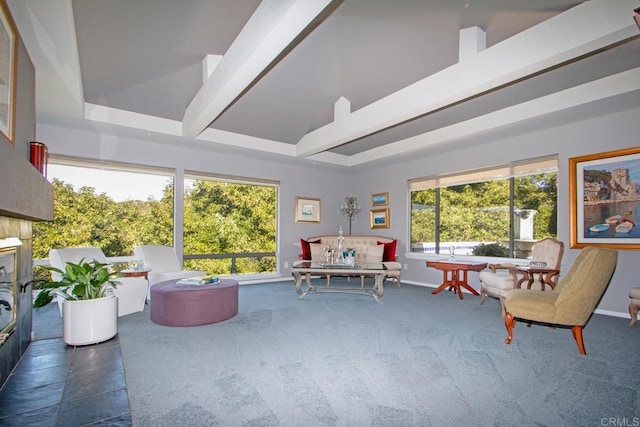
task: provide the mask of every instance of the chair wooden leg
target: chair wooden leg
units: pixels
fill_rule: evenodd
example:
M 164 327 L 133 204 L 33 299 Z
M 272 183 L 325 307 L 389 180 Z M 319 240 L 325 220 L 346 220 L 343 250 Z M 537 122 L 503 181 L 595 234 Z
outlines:
M 505 340 L 505 344 L 510 344 L 512 340 L 513 336 L 513 330 L 515 326 L 516 320 L 511 313 L 506 313 L 505 320 L 505 326 L 507 330 L 508 334 L 508 336 Z
M 365 277 L 366 276 L 362 275 L 360 277 L 361 284 L 361 288 L 364 288 L 364 285 Z
M 632 303 L 629 306 L 629 311 L 631 319 L 629 326 L 632 327 L 637 323 L 637 317 L 640 306 Z
M 572 325 L 572 333 L 577 344 L 579 351 L 582 355 L 586 355 L 586 352 L 584 346 L 583 337 L 582 333 L 583 327 L 578 325 L 574 325 L 573 327 Z
M 486 292 L 484 288 L 482 287 L 480 292 L 481 300 L 480 298 L 480 303 L 481 305 L 485 303 L 484 302 L 486 297 Z

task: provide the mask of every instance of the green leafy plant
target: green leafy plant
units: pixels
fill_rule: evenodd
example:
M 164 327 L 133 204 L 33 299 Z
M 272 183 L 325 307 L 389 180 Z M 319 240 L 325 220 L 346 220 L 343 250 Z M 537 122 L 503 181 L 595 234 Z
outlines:
M 107 265 L 94 260 L 90 262 L 85 262 L 84 258 L 78 263 L 67 263 L 64 271 L 54 267 L 43 267 L 50 271 L 56 272 L 61 275 L 61 279 L 57 281 L 53 281 L 39 280 L 41 289 L 32 306 L 37 309 L 45 306 L 52 302 L 54 294 L 67 300 L 88 300 L 100 298 L 107 296 L 110 291 L 117 286 L 118 282 L 111 279 L 118 273 L 109 271 Z
M 508 248 L 506 248 L 497 243 L 493 243 L 489 244 L 481 244 L 477 246 L 473 249 L 473 255 L 478 256 L 505 257 L 509 257 L 509 252 Z

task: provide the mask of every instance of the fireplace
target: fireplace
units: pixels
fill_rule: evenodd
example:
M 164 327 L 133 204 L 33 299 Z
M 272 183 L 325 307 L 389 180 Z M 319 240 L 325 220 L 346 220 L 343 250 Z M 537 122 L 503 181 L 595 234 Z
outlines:
M 0 248 L 0 347 L 15 329 L 17 316 L 17 303 L 18 297 L 16 267 L 16 256 L 17 252 L 15 247 Z
M 32 268 L 32 221 L 49 221 L 53 219 L 53 186 L 22 155 L 22 151 L 0 139 L 0 157 L 2 165 L 0 171 L 0 245 L 3 266 L 1 299 L 8 302 L 1 305 L 0 322 L 0 332 L 4 341 L 0 346 L 0 386 L 3 384 L 30 344 L 31 338 L 32 312 L 31 281 L 33 277 Z M 6 304 L 11 305 L 11 310 L 7 310 Z

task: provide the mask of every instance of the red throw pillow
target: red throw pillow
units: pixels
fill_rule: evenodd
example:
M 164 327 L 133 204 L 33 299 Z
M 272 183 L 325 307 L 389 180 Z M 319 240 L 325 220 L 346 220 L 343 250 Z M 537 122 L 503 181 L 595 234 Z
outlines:
M 301 255 L 303 260 L 311 260 L 311 254 L 310 243 L 320 243 L 322 239 L 318 239 L 314 241 L 307 241 L 303 239 L 300 239 L 301 245 L 302 254 Z
M 384 245 L 383 258 L 383 262 L 392 262 L 396 261 L 396 251 L 397 241 L 395 238 L 393 241 L 389 242 L 377 242 L 378 245 Z

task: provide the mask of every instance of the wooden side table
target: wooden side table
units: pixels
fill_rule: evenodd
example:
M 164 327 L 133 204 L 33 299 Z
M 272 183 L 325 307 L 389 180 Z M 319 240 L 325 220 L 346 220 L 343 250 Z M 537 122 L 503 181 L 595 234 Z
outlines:
M 135 270 L 131 269 L 124 269 L 126 270 L 121 270 L 120 273 L 122 277 L 144 277 L 148 282 L 148 273 L 152 270 L 148 269 Z
M 451 261 L 426 261 L 426 266 L 440 270 L 443 272 L 443 283 L 436 289 L 431 294 L 437 294 L 446 288 L 453 289 L 458 295 L 460 299 L 463 299 L 462 288 L 466 289 L 474 295 L 479 295 L 479 293 L 472 287 L 468 284 L 468 271 L 480 271 L 487 267 L 487 263 L 470 263 Z M 451 279 L 449 279 L 449 273 L 451 273 Z
M 553 290 L 557 284 L 556 280 L 559 275 L 560 270 L 553 269 L 523 266 L 514 268 L 515 272 L 524 275 L 517 283 L 515 288 L 520 289 L 524 287 L 522 285 L 526 283 L 526 288 L 530 290 L 538 274 L 538 281 L 541 283 L 542 291 L 547 284 Z

